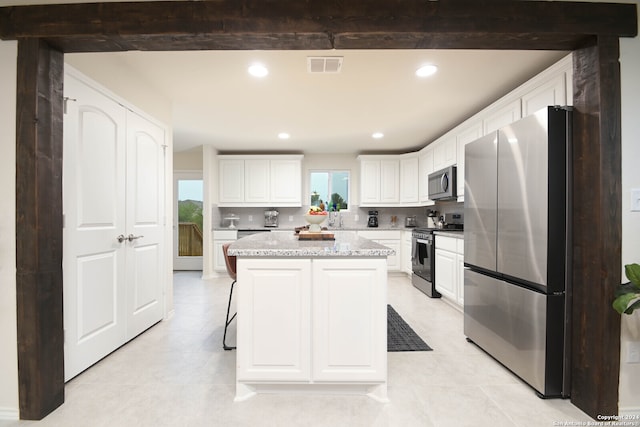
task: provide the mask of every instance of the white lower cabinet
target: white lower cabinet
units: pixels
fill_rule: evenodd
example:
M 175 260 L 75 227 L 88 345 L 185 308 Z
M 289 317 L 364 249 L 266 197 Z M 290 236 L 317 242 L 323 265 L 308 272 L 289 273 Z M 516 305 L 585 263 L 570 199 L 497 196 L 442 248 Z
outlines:
M 359 236 L 373 241 L 380 244 L 388 247 L 394 250 L 396 254 L 387 256 L 387 268 L 389 272 L 398 272 L 402 270 L 401 257 L 401 230 L 362 230 L 357 232 Z
M 449 301 L 462 307 L 464 299 L 464 265 L 463 238 L 458 238 L 439 235 L 435 235 L 435 288 L 439 292 Z
M 386 377 L 386 304 L 386 273 L 383 258 L 374 263 L 370 260 L 350 259 L 313 260 L 313 299 L 314 303 L 313 320 L 312 356 L 313 362 L 312 377 L 314 381 L 384 381 Z
M 244 259 L 238 259 L 238 302 L 237 381 L 308 381 L 311 377 L 310 355 L 311 319 L 311 261 L 307 259 L 261 259 L 251 260 L 250 264 L 243 264 Z
M 376 383 L 386 381 L 386 269 L 384 258 L 368 259 L 247 259 L 238 258 L 238 324 L 237 381 L 244 383 L 309 383 L 330 382 Z
M 403 231 L 402 234 L 401 262 L 401 271 L 407 274 L 412 274 L 412 231 Z
M 222 246 L 227 243 L 231 243 L 237 240 L 237 230 L 213 230 L 213 270 L 218 273 L 226 272 L 226 264 L 223 251 Z

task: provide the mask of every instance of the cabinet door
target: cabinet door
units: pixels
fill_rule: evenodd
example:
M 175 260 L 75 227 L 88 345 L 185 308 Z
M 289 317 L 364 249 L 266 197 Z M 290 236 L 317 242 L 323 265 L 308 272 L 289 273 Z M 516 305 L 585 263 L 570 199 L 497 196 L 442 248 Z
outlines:
M 522 97 L 523 118 L 543 108 L 554 105 L 566 105 L 567 100 L 566 95 L 567 92 L 566 87 L 565 73 L 560 74 L 555 76 L 547 82 L 539 86 Z
M 479 121 L 469 128 L 459 133 L 456 138 L 457 144 L 457 194 L 459 202 L 464 200 L 464 186 L 465 154 L 465 145 L 476 140 L 482 136 L 482 131 L 483 127 L 481 121 Z
M 244 169 L 244 160 L 230 159 L 219 159 L 219 204 L 233 204 L 244 203 L 244 182 L 245 178 Z
M 428 176 L 434 171 L 433 148 L 428 147 L 420 151 L 419 158 L 419 186 L 420 202 L 433 202 L 429 200 L 428 187 Z
M 236 240 L 213 240 L 213 251 L 214 255 L 213 266 L 214 271 L 219 272 L 226 272 L 226 264 L 222 247 L 224 244 L 233 242 Z
M 417 156 L 415 157 L 405 158 L 400 160 L 400 203 L 417 203 L 419 200 L 419 161 Z
M 396 254 L 387 256 L 387 270 L 395 272 L 400 271 L 401 267 L 400 262 L 400 241 L 395 239 L 394 240 L 382 239 L 380 240 L 374 240 L 375 242 L 388 247 L 394 250 Z
M 411 231 L 403 231 L 402 244 L 401 261 L 402 267 L 401 271 L 408 274 L 412 274 L 412 238 Z
M 380 197 L 379 201 L 382 203 L 398 203 L 400 199 L 399 194 L 399 160 L 380 160 Z
M 434 170 L 439 170 L 452 165 L 456 164 L 456 150 L 457 150 L 455 137 L 448 137 L 437 142 L 434 146 Z
M 313 299 L 314 303 L 313 322 L 312 360 L 313 366 L 312 377 L 314 381 L 384 381 L 386 377 L 387 326 L 386 321 L 386 271 L 384 258 L 363 260 L 355 259 L 313 260 Z
M 311 261 L 307 259 L 267 259 L 259 260 L 238 258 L 237 271 L 238 279 L 237 294 L 238 314 L 237 370 L 236 374 L 238 381 L 309 381 L 310 373 L 311 277 Z
M 490 114 L 483 120 L 484 124 L 484 134 L 487 134 L 512 123 L 522 118 L 521 100 L 519 99 L 515 101 Z
M 301 185 L 302 178 L 301 173 L 301 161 L 294 159 L 284 159 L 282 160 L 271 160 L 270 174 L 271 181 L 270 198 L 273 205 L 276 206 L 280 205 L 298 206 L 302 206 Z
M 361 199 L 360 198 L 361 205 L 369 205 L 378 203 L 380 196 L 380 160 L 362 160 L 360 163 L 360 168 L 361 172 L 360 177 Z
M 270 166 L 269 160 L 253 159 L 244 160 L 245 194 L 244 201 L 247 203 L 268 203 L 270 200 L 269 190 Z
M 456 282 L 457 278 L 456 269 L 456 254 L 445 250 L 436 249 L 435 258 L 435 284 L 436 290 L 453 301 L 457 301 Z
M 457 283 L 456 290 L 456 300 L 459 305 L 463 307 L 464 305 L 464 255 L 460 254 L 456 254 L 456 285 Z

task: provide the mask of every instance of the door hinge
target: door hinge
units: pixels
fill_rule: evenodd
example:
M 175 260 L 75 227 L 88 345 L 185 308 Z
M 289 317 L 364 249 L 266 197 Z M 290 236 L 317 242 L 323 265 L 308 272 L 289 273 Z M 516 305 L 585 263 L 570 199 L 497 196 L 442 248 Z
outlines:
M 68 101 L 77 101 L 77 99 L 68 97 L 64 97 L 63 100 L 63 113 L 66 114 L 67 114 L 67 107 Z

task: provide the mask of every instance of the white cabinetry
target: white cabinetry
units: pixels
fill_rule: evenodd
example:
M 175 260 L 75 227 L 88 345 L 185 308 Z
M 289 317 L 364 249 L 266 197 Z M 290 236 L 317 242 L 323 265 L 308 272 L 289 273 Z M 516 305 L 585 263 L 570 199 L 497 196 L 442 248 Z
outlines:
M 360 166 L 360 185 L 361 189 L 360 202 L 360 206 L 375 206 L 396 205 L 400 202 L 399 190 L 400 186 L 399 165 L 399 160 L 397 156 L 359 156 Z
M 302 156 L 293 156 L 267 155 L 263 156 L 221 155 L 219 159 L 219 206 L 244 206 L 267 207 L 290 206 L 301 206 L 302 202 L 301 181 L 302 183 L 301 168 Z
M 384 258 L 356 259 L 352 258 L 336 259 L 252 259 L 238 258 L 238 267 L 238 311 L 237 378 L 238 383 L 270 384 L 353 383 L 384 383 L 386 379 L 386 286 L 387 280 Z
M 396 272 L 401 271 L 401 230 L 363 230 L 358 231 L 358 235 L 364 238 L 372 240 L 377 243 L 384 245 L 394 250 L 396 254 L 387 256 L 387 268 L 389 272 Z
M 408 205 L 417 204 L 419 201 L 419 159 L 417 153 L 413 153 L 402 156 L 400 160 L 400 203 L 403 205 Z
M 219 200 L 220 204 L 224 204 L 231 205 L 244 203 L 245 199 L 245 189 L 244 185 L 245 181 L 245 164 L 244 160 L 234 158 L 229 159 L 219 159 Z
M 410 275 L 412 272 L 412 231 L 402 231 L 401 254 L 401 271 L 405 273 Z
M 237 240 L 237 230 L 213 230 L 213 270 L 219 273 L 226 272 L 226 264 L 223 251 L 222 250 L 222 246 L 227 243 L 231 243 Z
M 428 146 L 419 151 L 419 198 L 422 205 L 434 204 L 434 202 L 429 199 L 428 188 L 428 175 L 434 172 L 433 151 L 433 146 Z
M 444 298 L 461 308 L 463 306 L 464 292 L 464 285 L 463 287 L 464 276 L 463 272 L 464 264 L 463 239 L 461 238 L 444 236 L 436 234 L 435 239 L 435 289 L 442 294 Z
M 484 133 L 485 135 L 512 123 L 522 118 L 521 101 L 519 97 L 518 99 L 498 108 L 497 110 L 489 112 L 483 119 L 484 125 Z
M 464 201 L 464 177 L 465 153 L 464 149 L 465 145 L 476 140 L 483 135 L 483 125 L 481 121 L 477 121 L 465 129 L 458 133 L 456 138 L 458 158 L 457 163 L 457 193 L 458 201 L 460 202 Z
M 383 259 L 378 262 L 359 259 L 313 259 L 313 299 L 316 309 L 313 313 L 312 361 L 312 377 L 314 381 L 386 381 L 386 287 L 379 285 L 384 282 L 386 273 Z
M 301 184 L 302 180 L 301 169 L 301 159 L 270 159 L 270 201 L 273 206 L 301 206 L 301 196 L 302 192 Z
M 241 284 L 238 288 L 238 326 L 237 381 L 308 381 L 311 377 L 311 358 L 310 354 L 311 330 L 311 259 L 269 259 L 251 260 L 250 265 L 243 264 L 241 258 L 238 263 L 238 277 Z
M 455 136 L 448 136 L 437 141 L 433 145 L 433 153 L 434 171 L 436 171 L 456 164 L 457 160 L 457 145 Z
M 546 82 L 538 86 L 534 89 L 522 96 L 522 112 L 524 117 L 534 113 L 539 110 L 548 106 L 559 105 L 567 105 L 566 73 L 562 73 L 552 77 Z
M 270 161 L 262 159 L 248 159 L 244 161 L 244 184 L 245 192 L 244 203 L 269 203 L 270 199 L 270 195 L 269 191 L 270 187 Z M 225 183 L 227 180 L 225 175 L 225 177 Z

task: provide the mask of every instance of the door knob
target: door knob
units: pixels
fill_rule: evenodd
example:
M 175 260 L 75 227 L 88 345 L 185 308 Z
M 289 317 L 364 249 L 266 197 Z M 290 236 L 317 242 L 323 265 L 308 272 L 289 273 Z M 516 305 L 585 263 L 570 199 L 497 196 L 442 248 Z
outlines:
M 123 234 L 120 234 L 120 235 L 116 237 L 117 241 L 120 243 L 121 243 L 125 240 L 127 240 L 127 236 L 126 238 Z
M 129 234 L 127 237 L 127 239 L 131 242 L 133 241 L 144 237 L 143 235 L 135 236 L 133 234 Z

